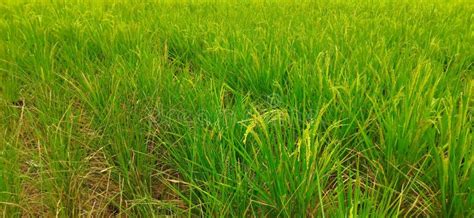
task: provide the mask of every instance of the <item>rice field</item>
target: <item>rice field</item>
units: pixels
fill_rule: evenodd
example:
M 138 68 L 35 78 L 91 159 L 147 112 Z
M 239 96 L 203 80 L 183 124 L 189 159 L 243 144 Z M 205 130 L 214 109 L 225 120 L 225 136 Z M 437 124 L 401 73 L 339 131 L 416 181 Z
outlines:
M 387 217 L 474 217 L 474 148 L 473 144 L 474 78 L 474 2 L 467 0 L 443 1 L 365 1 L 361 0 L 335 1 L 324 0 L 306 1 L 247 0 L 241 1 L 180 0 L 142 1 L 47 1 L 1 0 L 0 5 L 0 214 L 4 217 Z

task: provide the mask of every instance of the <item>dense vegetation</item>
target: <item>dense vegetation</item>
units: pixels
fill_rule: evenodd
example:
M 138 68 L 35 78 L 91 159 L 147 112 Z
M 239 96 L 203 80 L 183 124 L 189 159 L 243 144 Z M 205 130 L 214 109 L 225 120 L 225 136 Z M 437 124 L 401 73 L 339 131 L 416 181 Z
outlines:
M 380 217 L 403 216 L 474 217 L 473 131 L 474 85 L 474 3 L 469 1 L 372 1 L 319 1 L 310 2 L 242 1 L 238 3 L 222 2 L 181 2 L 83 1 L 0 2 L 0 213 L 4 216 L 148 216 L 155 215 L 198 216 L 341 217 L 345 216 Z

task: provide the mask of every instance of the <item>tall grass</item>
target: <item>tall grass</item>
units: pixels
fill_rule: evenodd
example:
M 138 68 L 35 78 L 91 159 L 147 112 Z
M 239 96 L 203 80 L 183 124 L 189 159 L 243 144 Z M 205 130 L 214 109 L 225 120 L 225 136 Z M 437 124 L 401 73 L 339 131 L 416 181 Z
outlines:
M 399 216 L 474 217 L 473 133 L 474 65 L 474 5 L 468 1 L 424 2 L 355 1 L 338 1 L 290 2 L 250 1 L 237 3 L 199 1 L 195 2 L 145 1 L 80 2 L 52 1 L 0 3 L 0 210 L 4 217 L 35 216 L 179 216 L 386 217 Z

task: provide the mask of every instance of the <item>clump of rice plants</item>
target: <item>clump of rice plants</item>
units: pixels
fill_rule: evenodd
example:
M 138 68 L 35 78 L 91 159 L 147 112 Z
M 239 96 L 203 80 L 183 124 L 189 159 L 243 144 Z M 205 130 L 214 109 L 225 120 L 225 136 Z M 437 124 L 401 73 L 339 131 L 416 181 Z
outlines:
M 474 4 L 469 1 L 324 1 L 167 1 L 7 1 L 0 2 L 0 214 L 5 217 L 78 217 L 87 216 L 152 217 L 156 216 L 253 217 L 474 217 L 474 149 L 473 142 L 474 78 Z

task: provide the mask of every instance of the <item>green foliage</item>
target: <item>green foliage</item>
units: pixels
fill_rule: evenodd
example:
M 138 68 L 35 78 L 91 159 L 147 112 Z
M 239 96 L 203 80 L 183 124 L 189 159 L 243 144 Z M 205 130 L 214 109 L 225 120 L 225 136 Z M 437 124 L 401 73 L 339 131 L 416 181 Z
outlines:
M 90 1 L 76 2 L 62 1 L 12 2 L 0 3 L 0 212 L 5 217 L 36 216 L 184 216 L 355 217 L 429 216 L 440 217 L 474 217 L 474 149 L 473 145 L 474 53 L 474 6 L 470 1 L 403 2 L 325 1 L 303 2 L 245 1 L 239 3 L 202 1 L 110 1 Z

